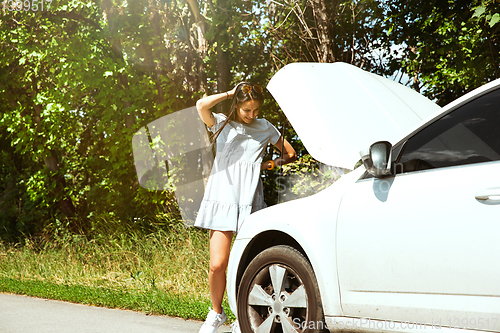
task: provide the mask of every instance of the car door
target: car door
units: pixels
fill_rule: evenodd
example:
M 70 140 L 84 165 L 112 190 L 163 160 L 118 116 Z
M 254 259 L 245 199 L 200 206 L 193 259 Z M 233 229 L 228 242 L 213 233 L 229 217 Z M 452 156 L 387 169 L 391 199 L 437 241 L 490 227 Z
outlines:
M 434 325 L 500 331 L 500 226 L 500 89 L 489 92 L 459 107 L 420 130 L 393 152 L 400 151 L 394 167 L 394 175 L 383 179 L 365 177 L 357 182 L 343 197 L 337 221 L 337 259 L 342 308 L 345 316 L 378 319 Z

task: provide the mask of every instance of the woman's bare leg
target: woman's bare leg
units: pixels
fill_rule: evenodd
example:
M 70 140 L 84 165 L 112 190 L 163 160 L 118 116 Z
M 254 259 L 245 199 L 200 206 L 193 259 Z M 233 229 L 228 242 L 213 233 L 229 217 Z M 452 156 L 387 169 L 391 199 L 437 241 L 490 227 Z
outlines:
M 210 291 L 213 309 L 218 313 L 222 313 L 222 301 L 226 285 L 226 268 L 227 268 L 233 232 L 231 231 L 224 231 L 210 230 L 210 260 L 209 281 Z

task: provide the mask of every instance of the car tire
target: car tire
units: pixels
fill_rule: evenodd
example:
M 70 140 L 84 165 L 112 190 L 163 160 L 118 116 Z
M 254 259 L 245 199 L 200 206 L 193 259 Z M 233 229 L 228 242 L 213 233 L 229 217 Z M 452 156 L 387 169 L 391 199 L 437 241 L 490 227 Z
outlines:
M 240 282 L 237 299 L 237 311 L 241 332 L 278 333 L 308 333 L 327 332 L 324 320 L 319 288 L 311 265 L 304 255 L 294 248 L 286 245 L 279 245 L 267 249 L 258 254 L 247 267 Z M 274 291 L 280 289 L 279 293 Z

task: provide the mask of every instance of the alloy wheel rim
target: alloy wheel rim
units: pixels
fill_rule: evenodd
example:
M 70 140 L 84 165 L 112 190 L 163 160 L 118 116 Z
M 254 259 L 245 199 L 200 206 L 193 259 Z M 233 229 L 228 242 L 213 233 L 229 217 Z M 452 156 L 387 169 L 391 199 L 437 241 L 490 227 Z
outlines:
M 253 280 L 249 289 L 248 302 L 248 315 L 251 327 L 254 332 L 259 333 L 281 332 L 286 333 L 304 332 L 304 323 L 307 323 L 308 314 L 307 303 L 307 293 L 304 285 L 298 274 L 289 267 L 278 264 L 272 264 L 261 269 Z

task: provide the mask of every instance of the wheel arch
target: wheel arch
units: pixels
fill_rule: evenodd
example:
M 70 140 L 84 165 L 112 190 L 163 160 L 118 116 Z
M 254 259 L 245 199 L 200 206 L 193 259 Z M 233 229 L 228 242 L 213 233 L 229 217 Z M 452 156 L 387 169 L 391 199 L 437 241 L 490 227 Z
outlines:
M 268 230 L 255 236 L 249 243 L 242 254 L 237 271 L 236 280 L 236 295 L 238 295 L 239 287 L 241 279 L 246 268 L 254 257 L 259 253 L 270 247 L 278 245 L 288 245 L 299 251 L 309 262 L 312 266 L 312 264 L 306 252 L 298 242 L 291 236 L 283 231 L 273 230 Z

